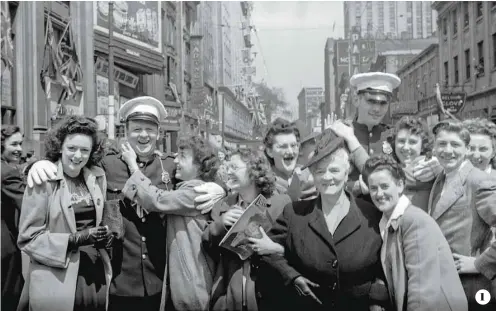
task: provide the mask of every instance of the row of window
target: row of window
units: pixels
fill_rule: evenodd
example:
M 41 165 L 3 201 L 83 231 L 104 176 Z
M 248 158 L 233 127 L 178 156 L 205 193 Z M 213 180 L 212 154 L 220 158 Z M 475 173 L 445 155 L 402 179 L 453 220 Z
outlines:
M 466 81 L 470 80 L 472 76 L 472 68 L 473 68 L 476 78 L 484 76 L 485 72 L 484 44 L 483 40 L 477 43 L 477 58 L 472 59 L 472 57 L 470 49 L 466 49 L 464 52 L 464 65 L 465 73 L 464 77 Z M 459 63 L 459 59 L 458 55 L 453 57 L 454 79 L 454 84 L 458 85 L 460 81 Z M 492 67 L 496 70 L 496 32 L 492 36 L 492 42 L 493 62 Z M 447 60 L 444 64 L 444 77 L 445 85 L 449 85 L 449 64 Z
M 476 19 L 478 20 L 482 19 L 484 15 L 484 8 L 483 3 L 485 2 L 479 1 L 474 3 L 466 1 L 464 1 L 462 5 L 463 23 L 464 28 L 470 26 L 470 5 L 475 6 L 474 11 L 475 9 Z M 457 14 L 458 12 L 456 7 L 451 13 L 452 29 L 452 35 L 456 35 L 458 32 L 458 18 Z M 442 32 L 444 36 L 447 36 L 448 30 L 447 31 L 448 25 L 448 20 L 446 16 L 442 21 Z M 496 1 L 492 1 L 490 4 L 491 10 L 496 9 Z
M 436 70 L 437 66 L 435 57 L 434 57 L 427 61 L 418 68 L 415 69 L 415 71 L 402 78 L 402 84 L 400 85 L 399 92 L 402 96 L 402 100 L 416 100 L 421 99 L 430 94 L 432 95 L 433 85 L 429 85 L 429 81 L 438 81 L 437 76 Z

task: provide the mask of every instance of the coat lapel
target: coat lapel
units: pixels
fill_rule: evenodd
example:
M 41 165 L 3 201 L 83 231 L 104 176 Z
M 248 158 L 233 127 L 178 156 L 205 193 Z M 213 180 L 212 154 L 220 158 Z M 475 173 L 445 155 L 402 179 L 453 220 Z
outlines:
M 321 205 L 321 200 L 320 195 L 315 201 L 315 206 L 309 221 L 309 225 L 314 232 L 327 243 L 331 250 L 335 253 L 335 245 L 331 234 L 328 229 L 327 225 L 325 221 L 324 216 Z
M 464 185 L 467 177 L 470 172 L 473 168 L 473 165 L 468 160 L 462 168 L 456 175 L 445 191 L 440 198 L 435 206 L 433 206 L 432 217 L 435 219 L 437 219 L 449 209 L 463 194 L 465 190 Z
M 361 219 L 358 213 L 356 203 L 352 196 L 348 196 L 350 203 L 350 208 L 348 213 L 337 227 L 335 232 L 333 238 L 334 243 L 337 244 L 354 232 L 360 227 L 361 223 Z
M 85 167 L 83 168 L 83 172 L 85 183 L 89 191 L 93 201 L 95 207 L 96 215 L 96 224 L 98 225 L 101 223 L 102 219 L 104 203 L 103 198 L 103 194 L 97 181 L 97 177 L 103 176 L 104 172 L 100 168 L 96 167 L 90 169 Z
M 61 210 L 65 217 L 69 227 L 71 231 L 71 233 L 75 233 L 77 231 L 74 211 L 71 207 L 71 200 L 72 202 L 71 194 L 64 176 L 62 164 L 59 160 L 57 165 L 58 167 L 57 176 L 56 178 L 59 182 L 60 188 L 60 195 L 59 197 Z

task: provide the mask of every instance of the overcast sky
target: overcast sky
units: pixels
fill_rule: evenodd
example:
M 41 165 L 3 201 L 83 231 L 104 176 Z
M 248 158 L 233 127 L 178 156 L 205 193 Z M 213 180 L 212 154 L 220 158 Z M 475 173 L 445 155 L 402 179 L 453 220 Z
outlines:
M 282 88 L 289 104 L 297 105 L 297 97 L 302 87 L 324 87 L 324 50 L 326 39 L 330 37 L 338 38 L 344 36 L 344 22 L 343 1 L 320 2 L 316 1 L 274 2 L 263 2 L 255 1 L 252 21 L 257 30 L 258 36 L 252 34 L 252 40 L 255 46 L 253 50 L 260 53 L 256 56 L 257 76 L 258 81 L 264 79 L 269 85 Z

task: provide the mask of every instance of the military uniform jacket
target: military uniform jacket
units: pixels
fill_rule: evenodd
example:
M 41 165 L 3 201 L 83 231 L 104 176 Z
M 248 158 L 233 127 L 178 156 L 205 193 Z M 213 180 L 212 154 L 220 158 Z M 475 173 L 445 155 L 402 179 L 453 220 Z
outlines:
M 114 276 L 110 290 L 111 295 L 134 297 L 150 296 L 160 293 L 162 289 L 164 272 L 166 261 L 166 229 L 163 217 L 160 213 L 143 213 L 141 218 L 138 214 L 136 204 L 124 198 L 125 208 L 121 207 L 124 225 L 124 236 L 123 241 L 114 247 L 112 261 Z M 102 165 L 107 175 L 107 200 L 121 198 L 121 191 L 129 178 L 130 174 L 127 164 L 117 155 L 108 155 L 102 160 Z M 138 162 L 141 172 L 151 180 L 152 184 L 162 189 L 173 189 L 169 176 L 173 176 L 174 163 L 171 156 L 155 156 L 146 163 Z M 162 167 L 168 175 L 164 177 Z

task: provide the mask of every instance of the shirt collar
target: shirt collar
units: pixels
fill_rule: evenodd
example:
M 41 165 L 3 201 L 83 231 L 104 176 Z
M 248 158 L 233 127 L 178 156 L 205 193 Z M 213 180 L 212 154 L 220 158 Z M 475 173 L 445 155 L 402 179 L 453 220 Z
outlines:
M 466 165 L 468 160 L 464 160 L 458 169 L 448 173 L 446 173 L 446 180 L 451 179 L 456 176 L 461 169 Z
M 406 209 L 410 204 L 410 200 L 404 195 L 402 195 L 399 199 L 389 219 L 387 219 L 387 217 L 384 213 L 383 215 L 380 222 L 379 226 L 381 234 L 381 236 L 384 240 L 385 231 L 390 227 L 394 229 L 392 230 L 397 230 L 398 226 L 398 221 L 400 217 L 404 214 Z

